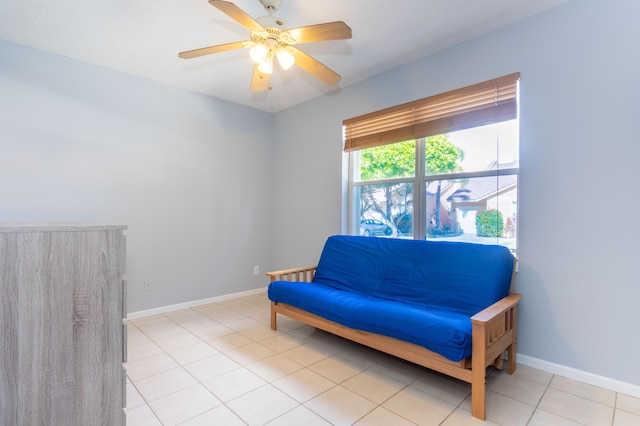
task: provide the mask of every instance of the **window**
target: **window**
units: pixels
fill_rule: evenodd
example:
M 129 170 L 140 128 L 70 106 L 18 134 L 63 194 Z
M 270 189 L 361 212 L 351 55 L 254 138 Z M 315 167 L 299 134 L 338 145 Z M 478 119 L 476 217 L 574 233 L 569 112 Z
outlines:
M 519 73 L 350 119 L 344 121 L 345 149 L 350 155 L 350 229 L 352 234 L 382 237 L 452 240 L 504 245 L 516 252 L 519 157 L 517 89 Z

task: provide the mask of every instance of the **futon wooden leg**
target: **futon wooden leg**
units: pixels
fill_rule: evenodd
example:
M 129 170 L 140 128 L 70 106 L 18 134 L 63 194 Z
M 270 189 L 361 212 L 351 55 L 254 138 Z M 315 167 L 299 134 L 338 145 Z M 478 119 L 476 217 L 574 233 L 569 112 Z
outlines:
M 276 330 L 277 328 L 276 313 L 275 308 L 275 302 L 271 302 L 271 328 L 272 330 Z
M 471 406 L 472 412 L 472 416 L 481 420 L 485 420 L 485 403 L 486 381 L 484 373 L 481 377 L 475 377 L 475 373 L 471 385 L 471 396 L 472 402 Z
M 516 306 L 512 310 L 511 322 L 513 325 L 512 329 L 513 333 L 513 340 L 511 344 L 507 349 L 508 357 L 508 361 L 507 372 L 512 375 L 516 370 L 516 363 L 517 341 L 517 325 L 518 311 Z
M 487 360 L 486 345 L 486 328 L 473 323 L 473 330 L 472 366 L 471 395 L 471 406 L 472 416 L 485 421 L 486 375 L 486 368 L 488 364 Z
M 495 360 L 494 365 L 494 367 L 499 370 L 501 370 L 503 369 L 504 359 L 504 353 L 503 353 Z
M 507 370 L 508 374 L 513 374 L 516 370 L 516 342 L 514 341 L 508 348 L 508 363 Z

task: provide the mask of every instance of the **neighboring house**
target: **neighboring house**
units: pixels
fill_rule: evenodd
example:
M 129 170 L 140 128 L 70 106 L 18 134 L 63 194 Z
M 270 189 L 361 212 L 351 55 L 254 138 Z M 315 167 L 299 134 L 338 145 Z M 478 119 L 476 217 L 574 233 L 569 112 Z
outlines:
M 506 176 L 474 178 L 447 186 L 443 191 L 442 203 L 447 205 L 449 211 L 465 233 L 475 233 L 475 213 L 478 211 L 495 209 L 501 211 L 504 219 L 510 218 L 515 219 L 517 212 L 517 175 L 504 175 Z M 488 170 L 496 170 L 496 163 L 489 165 Z M 508 164 L 511 168 L 518 167 L 518 164 Z M 505 168 L 505 164 L 499 164 L 498 168 Z

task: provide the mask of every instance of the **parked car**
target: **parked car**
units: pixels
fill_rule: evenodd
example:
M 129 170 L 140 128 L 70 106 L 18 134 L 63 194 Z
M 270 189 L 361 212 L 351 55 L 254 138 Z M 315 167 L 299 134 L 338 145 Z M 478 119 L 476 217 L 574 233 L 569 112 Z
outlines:
M 364 236 L 387 235 L 391 235 L 392 231 L 391 227 L 378 220 L 374 219 L 362 219 L 360 222 L 360 234 Z

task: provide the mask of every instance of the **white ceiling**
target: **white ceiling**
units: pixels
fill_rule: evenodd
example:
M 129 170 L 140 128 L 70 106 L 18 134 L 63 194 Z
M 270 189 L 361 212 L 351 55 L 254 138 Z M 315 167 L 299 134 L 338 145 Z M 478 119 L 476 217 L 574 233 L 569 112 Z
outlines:
M 253 68 L 246 49 L 186 60 L 178 58 L 177 52 L 248 39 L 248 30 L 203 0 L 1 0 L 0 5 L 0 38 L 36 48 L 270 112 L 278 111 L 352 84 L 397 66 L 506 26 L 569 1 L 565 0 L 309 0 L 284 0 L 275 15 L 282 19 L 289 28 L 340 20 L 352 27 L 353 39 L 297 45 L 303 50 L 343 76 L 338 86 L 326 86 L 296 66 L 287 72 L 277 68 L 269 81 L 274 90 L 255 93 L 248 90 Z M 267 14 L 259 0 L 231 0 L 239 7 L 254 18 Z

